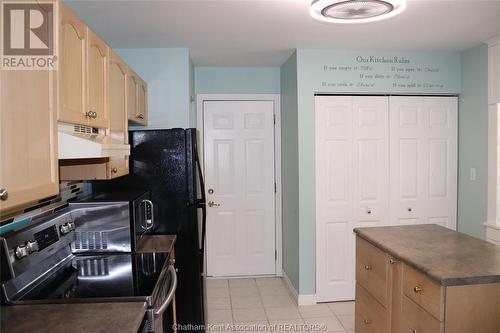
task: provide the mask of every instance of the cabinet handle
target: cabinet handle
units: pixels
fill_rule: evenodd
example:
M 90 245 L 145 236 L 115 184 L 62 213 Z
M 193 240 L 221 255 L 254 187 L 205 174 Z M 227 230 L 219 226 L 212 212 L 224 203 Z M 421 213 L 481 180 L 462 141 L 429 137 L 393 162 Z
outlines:
M 118 171 L 119 170 L 115 167 L 114 166 L 111 170 L 112 173 L 117 173 Z
M 6 189 L 0 189 L 0 200 L 5 201 L 8 199 L 8 193 Z
M 412 208 L 410 207 L 407 208 L 408 212 L 412 212 Z
M 139 114 L 138 118 L 140 119 L 144 119 L 144 115 L 143 114 Z
M 372 210 L 370 209 L 368 209 L 367 212 L 367 214 L 372 214 Z
M 363 322 L 365 325 L 368 325 L 372 323 L 373 322 L 369 319 L 364 319 Z
M 389 262 L 391 265 L 396 263 L 396 260 L 392 258 L 391 259 L 390 257 Z
M 366 270 L 372 270 L 372 267 L 369 265 L 365 265 L 364 268 Z
M 97 113 L 93 111 L 88 111 L 86 114 L 87 117 L 90 118 L 94 119 L 97 118 Z
M 413 328 L 412 333 L 420 333 L 420 330 L 416 329 L 414 329 Z
M 422 287 L 418 286 L 415 286 L 414 288 L 414 292 L 417 293 L 421 293 L 423 291 Z

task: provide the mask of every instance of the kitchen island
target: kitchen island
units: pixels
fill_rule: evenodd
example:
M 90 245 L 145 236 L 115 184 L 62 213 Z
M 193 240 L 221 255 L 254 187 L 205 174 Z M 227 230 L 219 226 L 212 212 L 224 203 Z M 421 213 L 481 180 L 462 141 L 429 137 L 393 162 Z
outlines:
M 369 332 L 452 333 L 496 333 L 500 332 L 500 247 L 437 225 L 413 225 L 354 229 L 357 235 L 356 246 L 356 315 L 355 321 L 357 333 Z

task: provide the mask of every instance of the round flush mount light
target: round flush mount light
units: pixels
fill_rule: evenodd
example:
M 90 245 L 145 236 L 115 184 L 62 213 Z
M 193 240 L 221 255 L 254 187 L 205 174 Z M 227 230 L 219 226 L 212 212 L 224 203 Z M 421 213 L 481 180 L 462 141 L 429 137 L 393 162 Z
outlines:
M 310 13 L 313 18 L 321 21 L 333 23 L 362 23 L 382 20 L 400 14 L 406 7 L 406 0 L 314 0 L 311 5 L 310 9 Z

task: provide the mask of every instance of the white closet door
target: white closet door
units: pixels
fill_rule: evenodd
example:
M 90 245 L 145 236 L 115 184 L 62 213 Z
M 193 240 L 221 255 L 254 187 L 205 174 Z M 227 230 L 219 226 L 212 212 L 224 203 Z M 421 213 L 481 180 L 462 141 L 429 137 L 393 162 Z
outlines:
M 456 229 L 457 171 L 457 144 L 458 110 L 456 97 L 417 97 L 398 96 L 390 98 L 390 142 L 391 224 L 395 225 L 408 224 L 433 223 Z
M 354 299 L 355 283 L 355 261 L 353 228 L 360 226 L 374 226 L 383 224 L 388 215 L 388 102 L 386 97 L 350 96 L 318 96 L 315 100 L 316 144 L 316 244 L 317 248 L 316 275 L 316 300 L 320 302 L 331 301 L 350 300 Z
M 383 96 L 361 96 L 353 98 L 353 169 L 355 173 L 353 180 L 354 184 L 353 191 L 354 208 L 353 213 L 353 219 L 356 227 L 364 227 L 389 225 L 389 131 L 388 98 Z

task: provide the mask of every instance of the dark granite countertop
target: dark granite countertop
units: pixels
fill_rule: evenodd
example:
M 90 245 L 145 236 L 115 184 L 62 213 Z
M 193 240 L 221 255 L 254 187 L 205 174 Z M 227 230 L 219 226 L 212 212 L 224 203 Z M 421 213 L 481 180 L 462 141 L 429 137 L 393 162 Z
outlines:
M 144 235 L 139 241 L 137 247 L 136 252 L 163 252 L 172 253 L 176 239 L 176 235 Z
M 359 228 L 353 229 L 358 236 L 366 240 L 387 252 L 391 255 L 422 271 L 445 286 L 493 283 L 500 283 L 500 246 L 495 245 L 437 225 L 417 225 Z
M 59 304 L 22 305 L 10 306 L 4 306 L 0 307 L 1 317 L 0 327 L 2 332 L 9 333 L 41 332 L 50 333 L 86 332 L 91 333 L 95 332 L 110 333 L 137 333 L 139 329 L 146 310 L 146 304 L 142 302 L 124 302 L 120 303 L 101 303 Z

